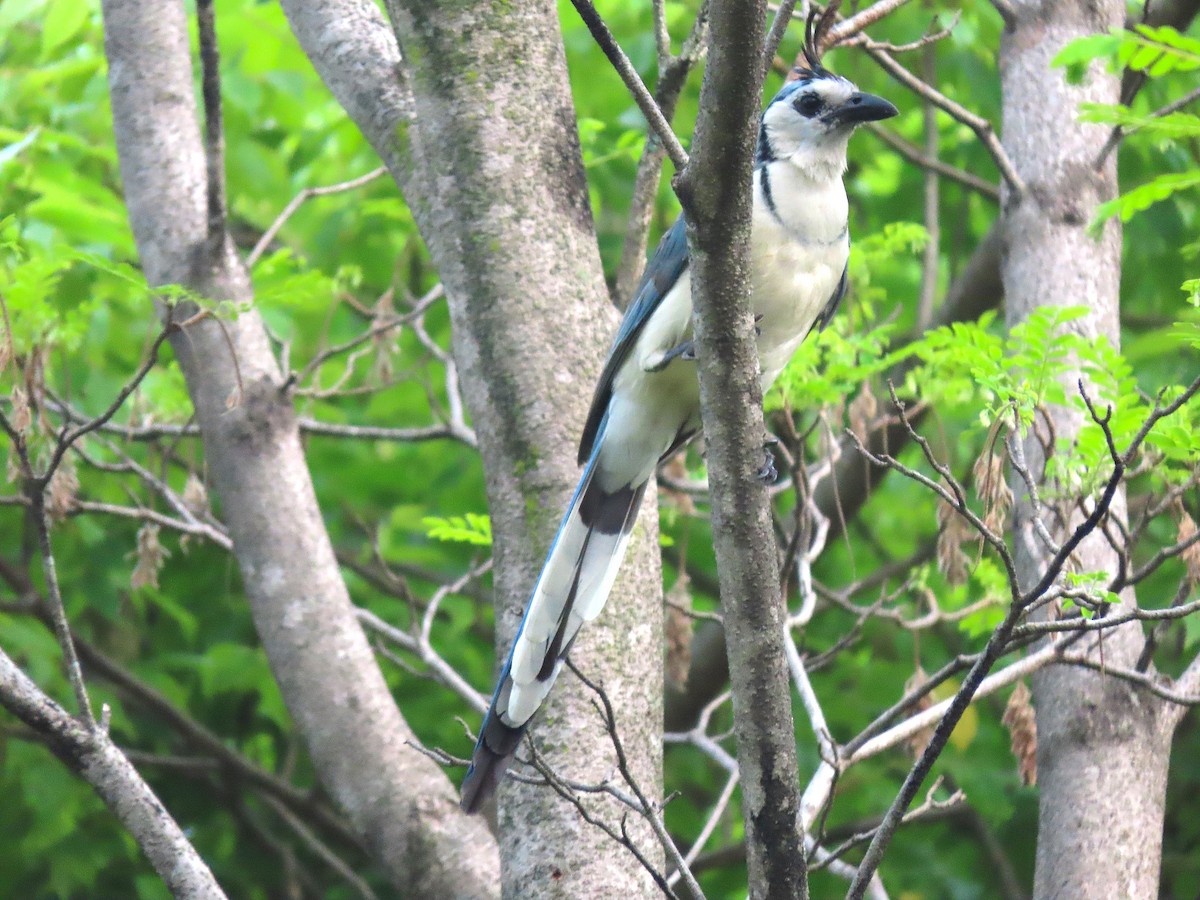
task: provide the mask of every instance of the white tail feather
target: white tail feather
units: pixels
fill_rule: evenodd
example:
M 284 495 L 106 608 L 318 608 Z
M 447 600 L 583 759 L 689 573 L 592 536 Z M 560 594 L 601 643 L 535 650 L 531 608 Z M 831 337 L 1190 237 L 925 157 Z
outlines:
M 585 524 L 580 513 L 581 500 L 589 490 L 597 490 L 589 480 L 582 487 L 556 539 L 533 592 L 523 625 L 513 648 L 509 673 L 511 688 L 506 710 L 501 713 L 502 722 L 514 727 L 523 725 L 536 711 L 548 693 L 561 667 L 561 660 L 554 661 L 550 677 L 538 678 L 546 667 L 552 643 L 561 626 L 564 634 L 556 649 L 559 654 L 568 647 L 582 625 L 596 618 L 602 610 L 612 589 L 631 535 L 625 529 L 615 534 L 607 534 Z M 640 505 L 641 489 L 623 496 Z M 634 518 L 631 512 L 625 518 L 630 529 Z

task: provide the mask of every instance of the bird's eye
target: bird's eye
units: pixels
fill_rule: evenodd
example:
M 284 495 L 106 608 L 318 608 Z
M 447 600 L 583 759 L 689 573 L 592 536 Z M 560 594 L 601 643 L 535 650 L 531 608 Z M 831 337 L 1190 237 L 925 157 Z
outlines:
M 794 104 L 797 111 L 804 116 L 810 118 L 820 112 L 824 105 L 820 97 L 812 93 L 805 93 Z

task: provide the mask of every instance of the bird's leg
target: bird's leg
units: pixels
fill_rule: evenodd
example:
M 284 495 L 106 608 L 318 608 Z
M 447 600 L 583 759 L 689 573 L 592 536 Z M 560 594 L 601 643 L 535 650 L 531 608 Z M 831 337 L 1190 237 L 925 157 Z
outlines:
M 755 316 L 755 338 L 761 337 L 761 328 L 760 324 L 765 315 L 759 314 Z M 772 440 L 771 443 L 777 443 L 777 440 Z
M 770 447 L 778 443 L 778 439 L 770 435 L 766 435 L 762 447 L 765 456 L 764 463 L 755 473 L 758 479 L 769 485 L 774 484 L 778 479 L 778 473 L 773 452 Z
M 661 371 L 676 358 L 693 362 L 696 358 L 694 346 L 692 340 L 686 340 L 662 354 L 658 359 L 643 367 L 646 372 L 657 372 Z

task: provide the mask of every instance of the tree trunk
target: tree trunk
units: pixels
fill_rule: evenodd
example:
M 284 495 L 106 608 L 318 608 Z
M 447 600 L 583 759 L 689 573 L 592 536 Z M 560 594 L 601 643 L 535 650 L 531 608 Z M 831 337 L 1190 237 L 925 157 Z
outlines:
M 318 774 L 403 895 L 478 898 L 495 897 L 497 868 L 493 842 L 483 823 L 460 815 L 451 783 L 436 765 L 404 744 L 412 735 L 395 705 L 354 612 L 318 509 L 291 405 L 257 313 L 251 310 L 230 321 L 203 320 L 173 340 L 203 436 L 207 466 L 234 544 L 255 624 L 290 712 L 306 740 Z M 206 210 L 206 166 L 199 133 L 186 18 L 181 3 L 106 0 L 103 7 L 114 124 L 128 210 L 149 285 L 181 284 L 211 299 L 251 301 L 249 280 L 222 227 L 212 235 Z
M 761 98 L 765 5 L 761 0 L 730 0 L 712 5 L 710 51 L 701 93 L 693 158 L 678 178 L 678 190 L 689 224 L 694 329 L 702 415 L 710 474 L 713 531 L 724 616 L 745 827 L 750 898 L 807 898 L 803 844 L 799 827 L 798 768 L 789 678 L 782 642 L 787 612 L 779 581 L 779 563 L 767 492 L 755 473 L 762 463 L 764 427 L 760 373 L 750 295 L 750 231 L 753 200 L 751 173 Z
M 578 476 L 575 457 L 578 435 L 615 321 L 602 278 L 555 7 L 550 1 L 476 4 L 402 0 L 387 3 L 397 42 L 384 39 L 379 16 L 367 0 L 336 0 L 316 6 L 284 0 L 290 22 L 321 75 L 389 166 L 420 228 L 446 288 L 452 319 L 455 357 L 483 456 L 494 535 L 498 646 L 502 654 L 510 643 L 540 566 Z M 601 617 L 582 631 L 570 656 L 582 671 L 605 686 L 631 766 L 649 796 L 661 796 L 662 612 L 654 491 L 650 492 L 619 580 Z M 498 818 L 504 894 L 511 897 L 657 896 L 656 888 L 629 853 L 589 825 L 548 789 L 509 782 L 500 789 Z M 566 672 L 529 732 L 561 776 L 596 783 L 614 772 L 614 750 L 585 688 Z M 662 852 L 631 815 L 630 829 L 642 850 L 661 870 Z M 622 811 L 604 802 L 602 812 L 614 823 Z
M 1125 8 L 1121 0 L 1045 2 L 1025 0 L 1013 4 L 1017 19 L 1004 35 L 1001 58 L 1004 146 L 1029 190 L 1019 199 L 1007 190 L 1004 200 L 1006 246 L 1001 265 L 1010 327 L 1041 306 L 1086 305 L 1091 312 L 1068 325 L 1090 339 L 1102 338 L 1119 345 L 1120 226 L 1111 219 L 1098 241 L 1085 234 L 1097 204 L 1116 196 L 1116 166 L 1112 158 L 1098 171 L 1094 162 L 1107 137 L 1107 128 L 1077 122 L 1080 102 L 1117 103 L 1120 78 L 1097 63 L 1080 86 L 1067 85 L 1062 68 L 1051 68 L 1051 59 L 1069 40 L 1122 25 Z M 1157 896 L 1166 777 L 1175 713 L 1146 691 L 1100 673 L 1053 665 L 1032 678 L 1038 730 L 1039 827 L 1034 895 L 1038 898 L 1152 898 Z M 1030 500 L 1013 481 L 1019 499 L 1014 526 L 1019 571 L 1026 588 L 1036 580 L 1048 553 L 1032 529 Z M 1143 644 L 1141 626 L 1133 622 L 1104 633 L 1103 658 L 1115 665 L 1133 667 Z M 1116 556 L 1098 531 L 1083 542 L 1077 553 L 1078 571 L 1116 573 Z M 1058 407 L 1049 411 L 1060 445 L 1077 434 L 1082 418 L 1079 409 Z M 1035 476 L 1043 469 L 1041 445 L 1033 436 L 1025 440 L 1025 454 Z M 1111 516 L 1125 517 L 1124 494 L 1115 499 Z M 1122 596 L 1123 605 L 1137 602 L 1131 589 Z M 1089 652 L 1099 656 L 1099 641 L 1091 640 Z M 1079 372 L 1066 379 L 1071 395 Z

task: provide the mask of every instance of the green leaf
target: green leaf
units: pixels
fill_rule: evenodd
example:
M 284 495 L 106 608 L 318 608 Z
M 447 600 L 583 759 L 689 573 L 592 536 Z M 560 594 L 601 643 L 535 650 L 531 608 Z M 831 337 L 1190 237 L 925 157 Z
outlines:
M 1200 168 L 1188 172 L 1163 174 L 1149 182 L 1097 207 L 1096 218 L 1088 229 L 1094 234 L 1100 230 L 1106 220 L 1118 215 L 1122 221 L 1127 221 L 1140 212 L 1178 192 L 1200 185 Z
M 462 543 L 481 546 L 492 546 L 492 535 L 490 519 L 486 514 L 468 513 L 464 516 L 452 516 L 447 518 L 435 517 L 423 517 L 421 521 L 426 528 L 426 535 L 439 541 Z
M 24 137 L 0 150 L 0 169 L 2 169 L 6 163 L 16 158 L 21 152 L 32 144 L 37 138 L 41 131 L 41 127 L 37 127 L 30 130 Z
M 1122 39 L 1119 32 L 1107 34 L 1088 35 L 1071 41 L 1063 47 L 1051 62 L 1052 66 L 1067 68 L 1067 80 L 1072 83 L 1081 82 L 1090 63 L 1098 59 L 1111 59 L 1117 52 L 1121 45 Z
M 48 57 L 59 47 L 75 36 L 88 20 L 89 6 L 77 0 L 52 0 L 42 22 L 42 57 Z

